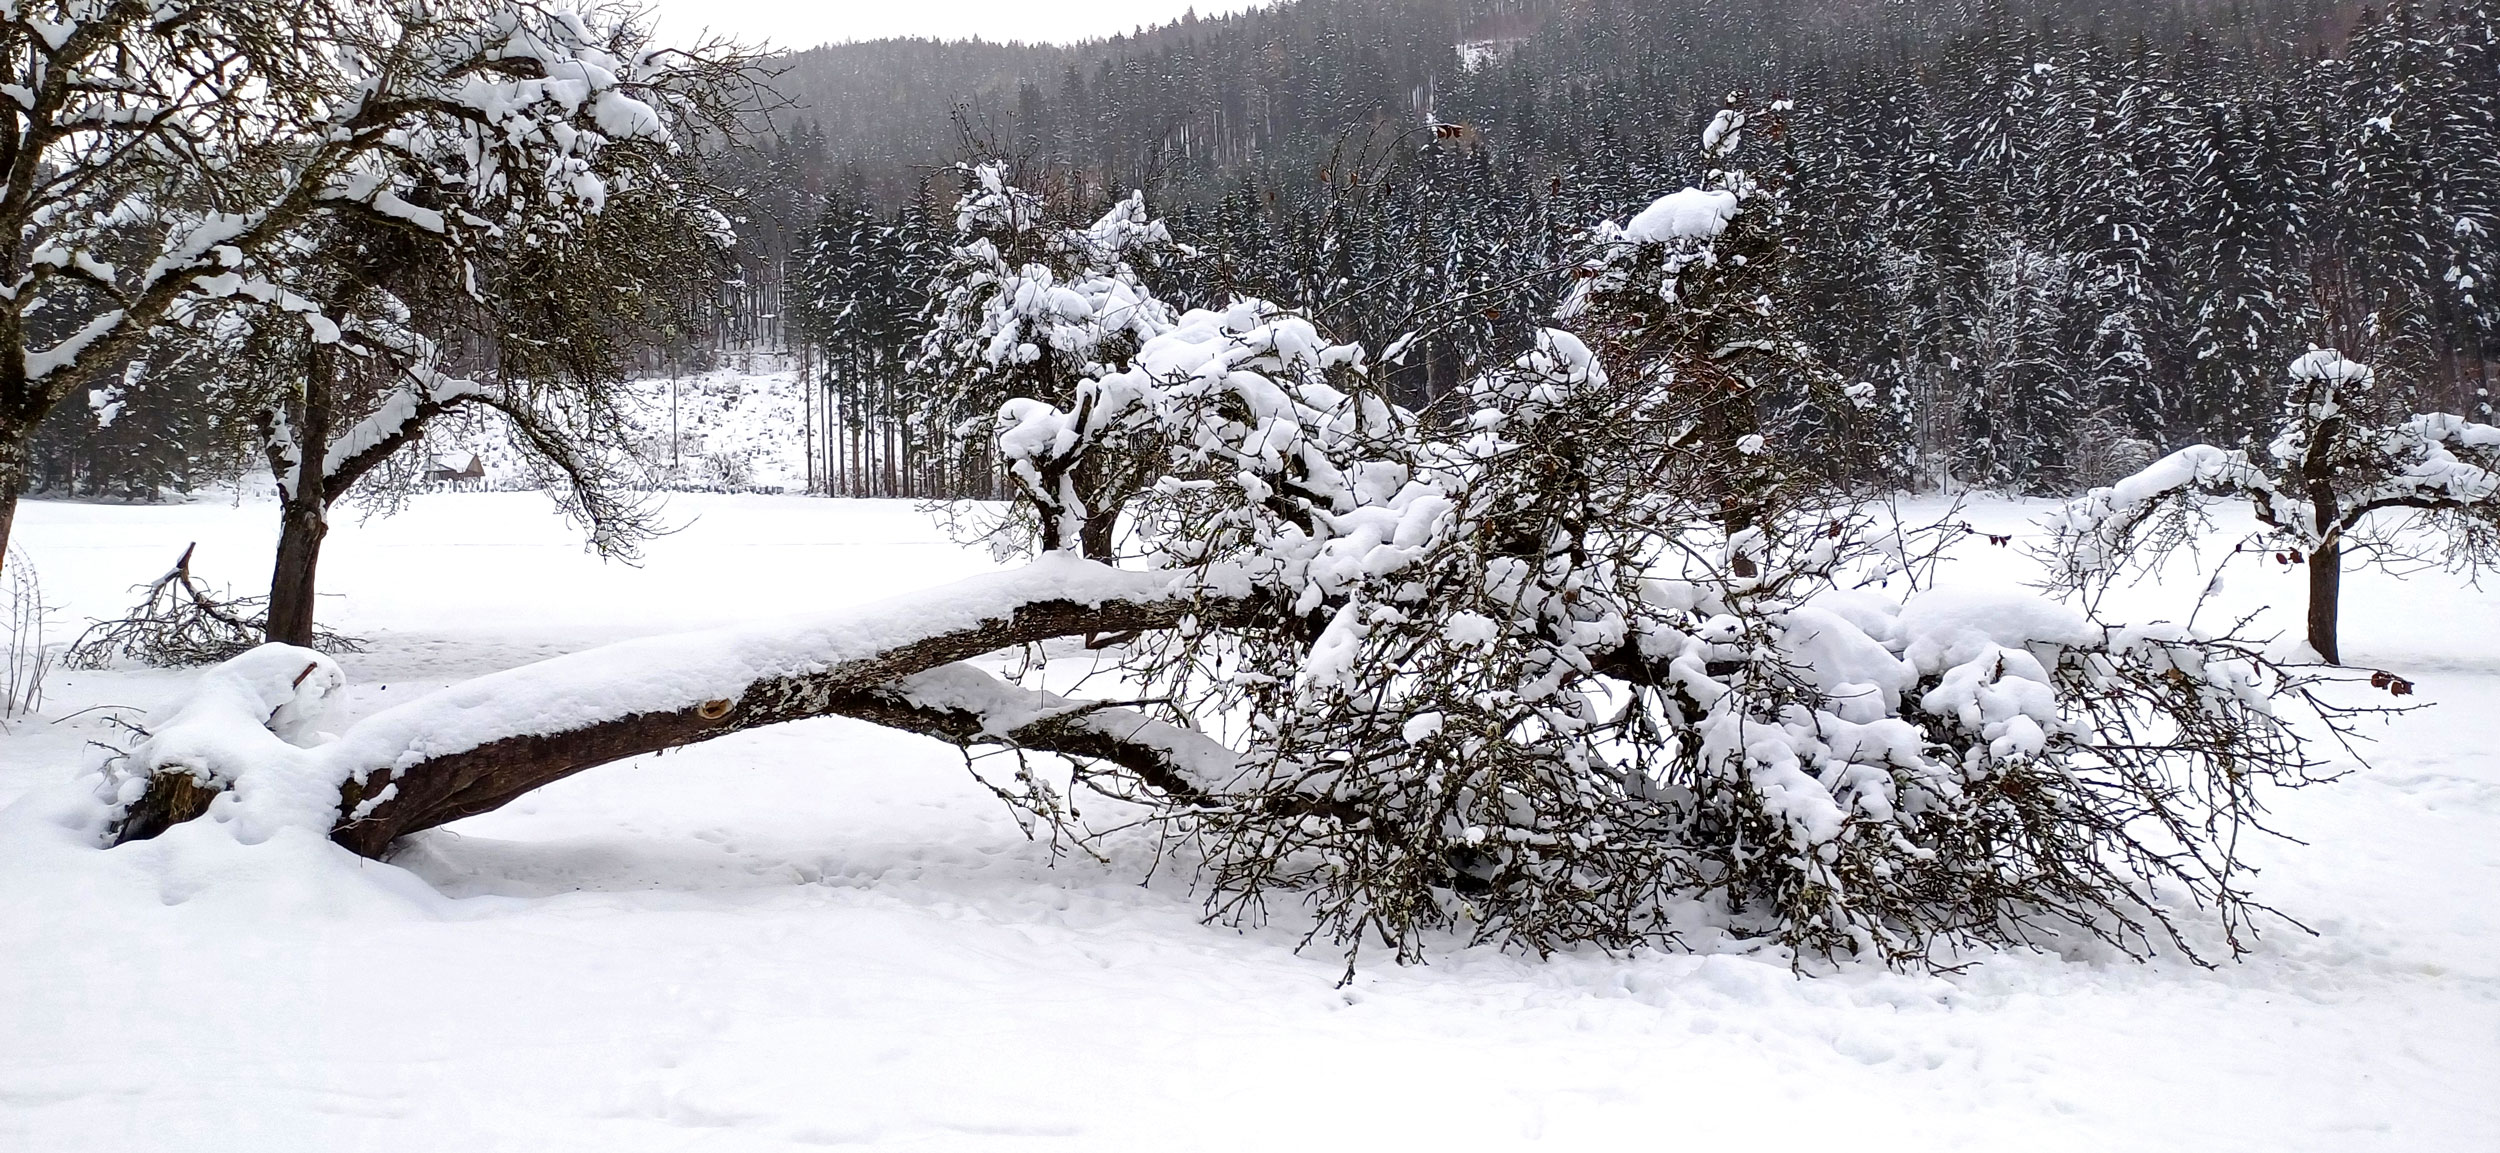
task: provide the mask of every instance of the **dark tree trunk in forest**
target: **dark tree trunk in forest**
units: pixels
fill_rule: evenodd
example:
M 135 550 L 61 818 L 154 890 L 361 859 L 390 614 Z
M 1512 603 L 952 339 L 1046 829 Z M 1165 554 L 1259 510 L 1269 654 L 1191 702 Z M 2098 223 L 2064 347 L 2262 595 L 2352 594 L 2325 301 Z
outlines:
M 1456 349 L 1449 340 L 1436 337 L 1426 342 L 1425 357 L 1425 377 L 1419 407 L 1428 407 L 1459 387 L 1461 367 Z

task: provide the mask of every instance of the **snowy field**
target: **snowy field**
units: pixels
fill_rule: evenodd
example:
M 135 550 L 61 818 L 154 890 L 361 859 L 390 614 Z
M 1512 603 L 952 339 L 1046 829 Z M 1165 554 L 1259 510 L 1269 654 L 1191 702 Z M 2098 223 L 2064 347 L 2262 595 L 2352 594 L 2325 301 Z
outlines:
M 1153 872 L 1147 843 L 1115 840 L 1106 864 L 1027 841 L 949 747 L 839 719 L 789 725 L 598 769 L 408 843 L 385 865 L 300 837 L 249 847 L 181 837 L 104 852 L 69 844 L 36 815 L 96 742 L 115 739 L 104 704 L 146 708 L 181 683 L 180 673 L 56 673 L 46 713 L 0 735 L 0 823 L 0 1150 L 776 1150 L 851 1145 L 904 1149 L 1500 1149 L 1528 1147 L 2484 1151 L 2500 1149 L 2500 595 L 2438 574 L 2402 582 L 2365 574 L 2347 579 L 2347 656 L 2413 677 L 2431 708 L 2373 727 L 2372 765 L 2338 784 L 2277 798 L 2278 825 L 2310 843 L 2260 845 L 2260 893 L 2317 931 L 2275 927 L 2239 965 L 2007 953 L 1946 976 L 1852 967 L 1810 980 L 1749 956 L 1522 957 L 1445 948 L 1428 967 L 1369 966 L 1345 989 L 1335 953 L 1294 954 L 1291 916 L 1249 932 L 1203 925 L 1185 875 Z M 643 568 L 602 565 L 529 493 L 422 496 L 399 518 L 337 526 L 323 558 L 324 621 L 373 644 L 348 658 L 354 715 L 461 678 L 618 638 L 863 602 L 992 568 L 905 504 L 682 495 Z M 17 528 L 69 635 L 197 541 L 200 572 L 249 590 L 264 579 L 276 517 L 265 504 L 128 507 L 32 502 Z M 2297 606 L 2297 576 L 2235 568 L 2226 602 Z M 1946 581 L 2020 579 L 2028 561 L 1979 543 Z M 2201 577 L 2132 592 L 2120 617 L 2164 616 Z M 2037 508 L 1996 502 L 1969 510 L 1982 529 L 2018 532 Z

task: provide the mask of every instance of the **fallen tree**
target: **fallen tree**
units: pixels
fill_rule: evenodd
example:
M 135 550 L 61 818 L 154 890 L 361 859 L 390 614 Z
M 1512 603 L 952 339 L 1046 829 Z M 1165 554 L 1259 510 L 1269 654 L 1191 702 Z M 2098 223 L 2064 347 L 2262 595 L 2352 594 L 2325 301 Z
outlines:
M 322 743 L 308 746 L 345 678 L 326 655 L 292 645 L 264 645 L 211 671 L 186 700 L 147 724 L 146 740 L 134 752 L 146 782 L 115 827 L 116 842 L 149 838 L 227 798 L 248 829 L 327 821 L 338 843 L 372 857 L 400 836 L 493 809 L 526 792 L 598 765 L 793 720 L 844 714 L 964 743 L 987 739 L 1113 760 L 1129 759 L 1149 773 L 1176 769 L 1112 743 L 1102 721 L 1081 725 L 1050 712 L 1045 698 L 955 663 L 994 650 L 1093 633 L 1163 628 L 1215 606 L 1176 591 L 1167 575 L 1123 572 L 1054 556 L 1025 569 L 814 621 L 624 642 L 485 677 L 377 714 Z M 290 783 L 256 797 L 236 786 L 255 779 Z M 962 691 L 972 676 L 994 685 L 985 697 Z M 953 665 L 949 677 L 923 676 Z
M 1320 935 L 1352 951 L 1376 941 L 1408 960 L 1445 935 L 1521 948 L 1673 946 L 1695 922 L 1807 956 L 1852 954 L 1917 964 L 1948 947 L 2098 938 L 2126 951 L 2242 949 L 2254 914 L 2239 846 L 2262 817 L 2262 787 L 2311 781 L 2320 767 L 2278 704 L 2323 714 L 2313 670 L 2281 666 L 2240 641 L 2170 625 L 2118 627 L 2025 594 L 1927 591 L 1925 573 L 1953 529 L 1921 531 L 1812 487 L 1816 428 L 1763 359 L 1803 355 L 1766 323 L 1761 283 L 1778 252 L 1750 180 L 1717 172 L 1712 195 L 1663 198 L 1664 227 L 1605 232 L 1581 321 L 1606 336 L 1597 349 L 1554 328 L 1468 390 L 1466 416 L 1441 425 L 1391 404 L 1360 349 L 1328 343 L 1306 319 L 1254 300 L 1183 314 L 1124 362 L 999 406 L 992 436 L 1020 496 L 997 542 L 1035 554 L 1026 567 L 834 616 L 618 644 L 459 684 L 320 738 L 319 715 L 344 678 L 310 650 L 267 645 L 210 672 L 105 771 L 121 840 L 207 813 L 247 839 L 308 827 L 364 854 L 600 763 L 803 717 L 845 715 L 952 741 L 1063 755 L 1078 765 L 1066 786 L 1028 774 L 1000 795 L 1078 837 L 1063 789 L 1089 789 L 1137 802 L 1163 831 L 1188 840 L 1215 916 L 1256 918 L 1274 894 L 1306 900 Z M 1065 700 L 963 664 L 984 654 L 1073 637 L 1113 664 L 1127 703 Z M 2193 911 L 2221 931 L 2218 946 L 2183 925 Z
M 1021 568 L 829 617 L 626 642 L 473 680 L 319 736 L 321 709 L 345 684 L 337 666 L 310 649 L 265 645 L 209 672 L 110 769 L 121 841 L 209 813 L 247 840 L 308 826 L 363 854 L 599 764 L 810 716 L 848 716 L 951 741 L 1062 755 L 1081 763 L 1077 784 L 1131 798 L 1198 847 L 1219 913 L 1251 917 L 1273 891 L 1312 893 L 1325 931 L 1348 947 L 1375 938 L 1410 958 L 1436 930 L 1531 947 L 1667 943 L 1693 907 L 1800 951 L 1920 959 L 1940 940 L 2027 941 L 2077 928 L 2137 950 L 2185 940 L 2153 888 L 2166 884 L 2219 912 L 2234 951 L 2252 912 L 2235 844 L 2259 813 L 2258 785 L 2304 781 L 2314 764 L 2272 701 L 2313 702 L 2306 678 L 2246 646 L 2173 628 L 2114 629 L 2034 598 L 1867 592 L 1915 577 L 1920 549 L 1900 527 L 1863 512 L 1792 510 L 1727 533 L 1715 497 L 1685 503 L 1618 462 L 1657 449 L 1622 413 L 1655 397 L 1650 385 L 1615 385 L 1587 349 L 1556 332 L 1481 393 L 1502 432 L 1450 449 L 1374 398 L 1325 383 L 1357 367 L 1294 318 L 1250 305 L 1185 323 L 1160 374 L 1107 380 L 1065 408 L 1016 407 L 1002 442 L 1063 543 Z M 984 654 L 1074 637 L 1112 653 L 1145 706 L 1063 700 L 963 664 Z M 1078 555 L 1097 510 L 1053 479 L 1090 451 L 1138 452 L 1172 453 L 1165 476 L 1126 498 L 1132 558 L 1116 566 Z M 1049 822 L 1068 816 L 1052 786 L 1034 780 L 1007 798 Z

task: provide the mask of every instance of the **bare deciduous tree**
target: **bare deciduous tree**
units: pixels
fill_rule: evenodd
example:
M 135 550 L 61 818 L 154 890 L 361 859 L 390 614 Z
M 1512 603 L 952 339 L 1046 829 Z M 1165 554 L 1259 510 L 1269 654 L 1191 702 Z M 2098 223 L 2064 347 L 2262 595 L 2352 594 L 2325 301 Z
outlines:
M 2263 528 L 2259 550 L 2307 570 L 2306 638 L 2310 647 L 2329 664 L 2343 661 L 2339 633 L 2341 578 L 2350 556 L 2379 567 L 2437 566 L 2477 572 L 2500 564 L 2500 429 L 2446 413 L 2395 415 L 2375 392 L 2372 368 L 2329 350 L 2312 350 L 2291 363 L 2282 420 L 2264 466 L 2242 452 L 2201 445 L 2180 449 L 2134 476 L 2072 502 L 2053 519 L 2050 551 L 2064 588 L 2094 591 L 2132 567 L 2153 566 L 2197 537 L 2207 504 L 2218 495 L 2248 500 Z

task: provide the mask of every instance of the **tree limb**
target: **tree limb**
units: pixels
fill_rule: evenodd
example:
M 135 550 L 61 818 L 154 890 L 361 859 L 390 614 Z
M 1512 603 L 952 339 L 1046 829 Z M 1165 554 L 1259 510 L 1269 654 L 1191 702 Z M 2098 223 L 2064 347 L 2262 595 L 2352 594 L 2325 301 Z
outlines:
M 1024 568 L 818 620 L 625 642 L 471 681 L 359 721 L 329 744 L 297 749 L 263 728 L 269 717 L 168 710 L 165 725 L 129 753 L 122 770 L 146 775 L 147 789 L 114 831 L 116 842 L 144 839 L 206 809 L 194 794 L 260 771 L 335 780 L 340 793 L 332 839 L 361 854 L 376 855 L 399 836 L 495 808 L 528 791 L 597 765 L 792 720 L 842 714 L 963 741 L 1004 743 L 1119 762 L 1159 788 L 1190 787 L 1186 766 L 1213 764 L 1211 750 L 1132 713 L 1050 703 L 1057 698 L 973 680 L 969 670 L 909 680 L 986 652 L 1091 632 L 1171 628 L 1188 617 L 1220 618 L 1241 610 L 1239 603 L 1209 599 L 1169 574 L 1122 571 L 1065 558 L 1050 558 Z M 292 700 L 291 685 L 264 686 L 256 700 Z M 239 752 L 233 734 L 247 727 L 256 741 Z M 294 675 L 284 661 L 259 664 Z

